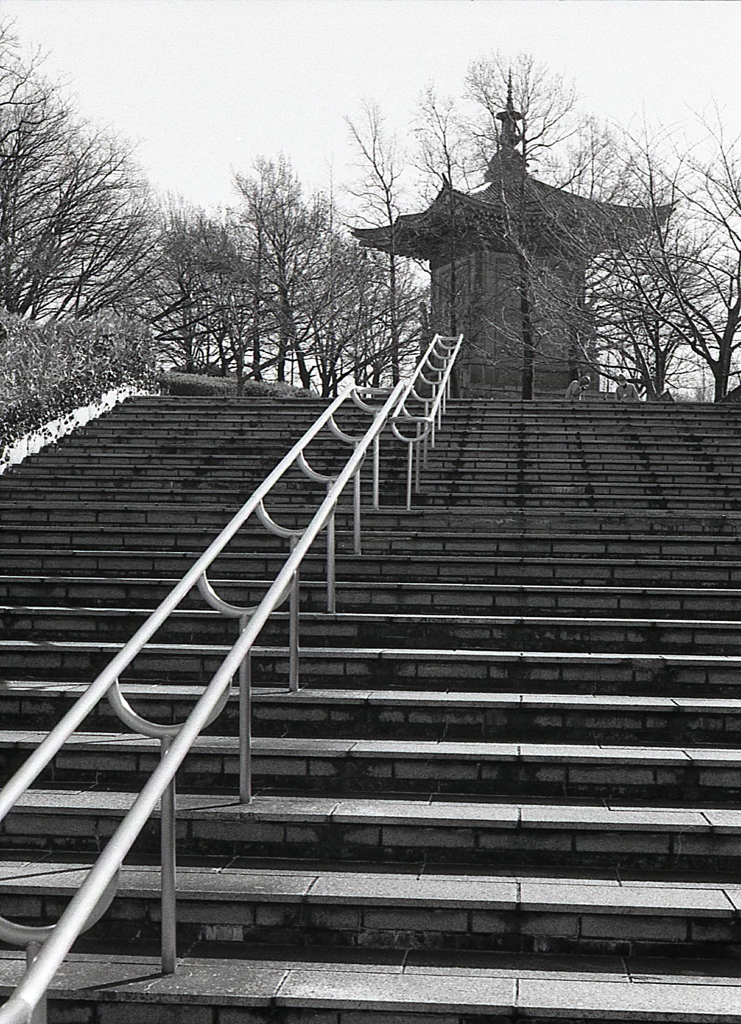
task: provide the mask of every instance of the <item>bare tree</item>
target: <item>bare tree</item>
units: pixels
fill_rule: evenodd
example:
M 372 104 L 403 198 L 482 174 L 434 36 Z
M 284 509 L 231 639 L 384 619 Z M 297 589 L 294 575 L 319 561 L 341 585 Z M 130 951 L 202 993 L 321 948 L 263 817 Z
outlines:
M 89 316 L 102 309 L 124 309 L 133 305 L 151 268 L 151 212 L 146 185 L 134 168 L 129 148 L 118 140 L 81 122 L 58 88 L 45 80 L 34 62 L 23 62 L 7 33 L 0 40 L 0 300 L 9 311 L 30 319 L 54 316 Z
M 396 139 L 386 128 L 384 117 L 376 104 L 367 102 L 363 106 L 360 120 L 346 119 L 351 136 L 360 157 L 361 181 L 348 191 L 360 202 L 358 217 L 366 223 L 374 225 L 383 224 L 389 230 L 389 243 L 386 255 L 388 275 L 388 327 L 390 335 L 392 368 L 394 384 L 399 380 L 401 331 L 399 313 L 399 257 L 397 249 L 396 226 L 402 198 L 403 157 Z
M 288 160 L 283 156 L 277 161 L 257 160 L 254 177 L 237 176 L 236 184 L 243 201 L 242 224 L 252 235 L 259 256 L 261 291 L 270 307 L 277 327 L 277 378 L 284 382 L 289 357 L 295 359 L 302 385 L 309 389 L 312 384 L 312 368 L 307 349 L 310 329 L 302 309 L 302 296 L 316 278 L 324 273 L 325 267 L 322 256 L 329 218 L 329 204 L 326 197 L 318 193 L 304 201 L 300 184 Z
M 619 249 L 611 269 L 612 307 L 623 307 L 622 323 L 642 324 L 641 334 L 631 345 L 642 354 L 656 352 L 656 339 L 660 331 L 666 352 L 676 359 L 690 352 L 710 369 L 714 383 L 714 400 L 719 401 L 726 395 L 741 340 L 741 165 L 737 140 L 728 141 L 719 122 L 707 127 L 706 154 L 702 159 L 685 150 L 670 149 L 665 138 L 656 139 L 646 132 L 640 141 L 632 140 L 629 168 L 634 195 L 651 211 L 650 232 L 641 237 L 627 238 Z M 646 381 L 649 387 L 663 384 L 661 366 L 655 381 Z

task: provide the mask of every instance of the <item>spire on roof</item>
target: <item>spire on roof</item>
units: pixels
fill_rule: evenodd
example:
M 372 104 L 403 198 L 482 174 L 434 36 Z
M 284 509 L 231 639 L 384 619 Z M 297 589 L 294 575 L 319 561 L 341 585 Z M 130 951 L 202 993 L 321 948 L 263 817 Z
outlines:
M 514 105 L 512 75 L 510 70 L 508 78 L 508 84 L 506 106 L 504 110 L 496 114 L 496 119 L 500 121 L 502 125 L 499 138 L 499 146 L 500 150 L 504 148 L 513 149 L 522 141 L 522 135 L 517 126 L 517 122 L 522 121 L 523 117 L 522 113 L 516 110 Z

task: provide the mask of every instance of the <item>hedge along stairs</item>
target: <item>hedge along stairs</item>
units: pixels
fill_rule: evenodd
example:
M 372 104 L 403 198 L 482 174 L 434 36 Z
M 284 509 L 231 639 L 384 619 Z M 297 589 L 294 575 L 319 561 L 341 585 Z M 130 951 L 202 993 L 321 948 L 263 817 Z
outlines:
M 113 1024 L 176 1021 L 215 1024 L 483 1024 L 513 1020 L 741 1022 L 740 595 L 741 419 L 733 407 L 456 401 L 452 402 L 411 512 L 404 511 L 404 450 L 384 440 L 381 509 L 363 509 L 363 555 L 354 555 L 350 509 L 338 513 L 338 612 L 326 614 L 322 547 L 302 565 L 301 691 L 285 693 L 287 613 L 279 612 L 263 631 L 254 664 L 254 801 L 242 807 L 237 800 L 237 707 L 234 699 L 195 745 L 178 778 L 178 973 L 159 975 L 158 820 L 140 835 L 108 914 L 80 939 L 52 987 L 49 1020 Z M 315 400 L 133 399 L 0 479 L 0 722 L 0 758 L 7 777 L 165 594 L 322 407 Z M 103 702 L 0 830 L 0 914 L 31 923 L 54 921 L 159 758 L 157 741 L 128 734 Z M 149 718 L 180 722 L 236 636 L 236 626 L 205 608 L 194 592 L 123 678 L 125 695 Z M 257 601 L 286 556 L 285 544 L 248 523 L 209 575 L 227 601 Z M 323 489 L 289 476 L 269 510 L 283 525 L 303 524 Z M 22 971 L 22 953 L 0 952 L 0 980 L 6 993 Z M 312 465 L 329 469 L 337 456 L 333 443 L 315 444 Z

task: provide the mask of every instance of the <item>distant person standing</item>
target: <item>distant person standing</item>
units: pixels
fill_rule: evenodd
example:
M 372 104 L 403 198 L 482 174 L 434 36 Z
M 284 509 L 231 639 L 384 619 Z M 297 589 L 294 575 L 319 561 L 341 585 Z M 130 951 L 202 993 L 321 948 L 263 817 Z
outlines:
M 615 399 L 619 402 L 631 402 L 640 401 L 640 397 L 637 389 L 633 383 L 629 381 L 622 375 L 617 378 L 617 386 L 615 392 Z
M 568 386 L 565 392 L 564 398 L 569 401 L 578 401 L 582 399 L 582 394 L 588 387 L 591 379 L 586 375 L 576 379 L 572 380 Z

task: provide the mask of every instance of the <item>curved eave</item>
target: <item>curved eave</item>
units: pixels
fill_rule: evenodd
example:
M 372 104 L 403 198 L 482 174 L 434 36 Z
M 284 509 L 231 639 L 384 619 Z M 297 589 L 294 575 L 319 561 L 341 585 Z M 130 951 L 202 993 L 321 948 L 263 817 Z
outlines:
M 440 250 L 453 235 L 459 238 L 471 230 L 479 230 L 485 224 L 485 235 L 497 236 L 501 235 L 501 205 L 473 197 L 446 186 L 425 211 L 418 213 L 398 216 L 392 228 L 387 225 L 369 228 L 353 228 L 352 233 L 362 246 L 380 250 L 419 259 L 429 259 Z M 451 211 L 454 211 L 455 227 L 451 227 L 452 222 Z
M 353 234 L 362 246 L 422 260 L 434 258 L 454 237 L 459 238 L 471 231 L 478 233 L 483 242 L 496 248 L 505 247 L 502 190 L 494 183 L 475 195 L 460 192 L 446 185 L 425 210 L 414 214 L 400 215 L 392 226 L 353 229 Z M 591 249 L 595 253 L 610 246 L 610 240 L 628 233 L 646 234 L 656 219 L 662 224 L 671 212 L 671 205 L 654 210 L 593 200 L 548 185 L 528 176 L 525 183 L 526 229 L 535 247 Z M 451 211 L 456 219 L 453 227 Z

